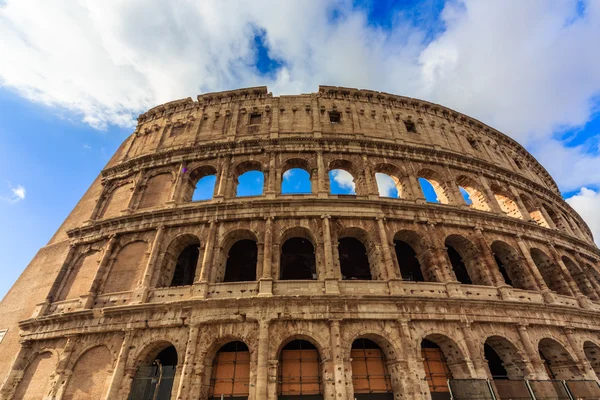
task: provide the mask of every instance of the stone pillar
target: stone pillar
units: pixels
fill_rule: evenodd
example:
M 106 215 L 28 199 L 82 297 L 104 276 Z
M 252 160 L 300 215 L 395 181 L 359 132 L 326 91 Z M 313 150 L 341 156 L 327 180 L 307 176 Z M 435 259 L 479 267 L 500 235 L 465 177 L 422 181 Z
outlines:
M 68 253 L 54 282 L 45 299 L 46 306 L 53 302 L 58 300 L 61 296 L 62 291 L 65 283 L 70 274 L 74 268 L 74 264 L 75 258 L 78 253 L 76 245 L 70 243 Z M 41 312 L 40 315 L 44 315 L 44 312 Z
M 192 376 L 192 372 L 194 368 L 196 351 L 199 332 L 199 324 L 192 324 L 189 328 L 187 344 L 186 345 L 186 350 L 180 376 L 176 399 L 179 400 L 184 400 L 188 398 L 188 395 L 191 384 L 191 380 L 197 378 Z
M 407 320 L 400 320 L 397 324 L 397 329 L 400 336 L 399 346 L 400 345 L 398 357 L 399 371 L 402 375 L 397 377 L 400 381 L 403 387 L 403 392 L 408 395 L 418 393 L 420 388 L 421 380 L 420 371 L 423 371 L 423 363 L 421 357 L 415 357 L 416 355 L 421 353 L 420 349 L 414 349 L 414 343 Z M 410 396 L 405 397 L 409 400 Z
M 504 214 L 494 194 L 490 188 L 489 183 L 484 175 L 479 175 L 479 180 L 483 188 L 486 198 L 488 199 L 488 203 L 492 211 L 500 214 Z
M 312 121 L 313 131 L 314 138 L 318 138 L 322 137 L 322 130 L 319 109 L 318 99 L 313 93 L 311 101 Z
M 276 194 L 281 192 L 281 186 L 277 187 L 277 182 L 280 175 L 278 170 L 275 165 L 275 156 L 272 152 L 267 154 L 269 165 L 266 178 L 266 189 L 265 194 L 267 198 L 274 198 Z
M 546 303 L 554 303 L 555 301 L 554 294 L 550 290 L 546 284 L 537 266 L 531 257 L 530 252 L 527 246 L 521 237 L 517 235 L 517 244 L 526 262 L 535 281 L 537 286 L 541 292 L 543 296 Z
M 584 373 L 586 379 L 592 380 L 596 380 L 598 379 L 595 372 L 585 354 L 583 348 L 583 344 L 579 344 L 575 337 L 571 328 L 565 328 L 564 331 L 566 337 L 569 345 L 571 347 L 570 352 L 579 369 Z
M 408 176 L 408 180 L 410 185 L 413 196 L 413 200 L 416 200 L 421 202 L 425 202 L 426 200 L 423 193 L 422 189 L 418 180 L 419 177 L 412 174 Z
M 15 392 L 25 372 L 26 365 L 25 365 L 31 355 L 31 349 L 32 341 L 23 341 L 20 345 L 19 351 L 14 360 L 11 368 L 8 372 L 4 381 L 0 387 L 0 400 L 12 400 Z
M 97 272 L 91 286 L 90 291 L 87 295 L 82 297 L 83 308 L 92 308 L 95 299 L 99 292 L 108 273 L 108 265 L 114 257 L 113 253 L 117 242 L 117 235 L 111 235 L 107 243 L 101 258 Z
M 272 109 L 271 110 L 271 115 L 270 138 L 274 139 L 278 138 L 279 128 L 279 117 L 280 113 L 279 102 L 279 98 L 274 96 L 271 100 Z
M 474 239 L 481 252 L 482 257 L 487 267 L 488 271 L 488 275 L 493 283 L 493 285 L 498 287 L 503 286 L 509 286 L 505 281 L 494 258 L 493 254 L 490 247 L 488 245 L 482 232 L 484 230 L 480 227 L 476 227 L 474 231 L 475 231 Z
M 579 264 L 580 268 L 585 275 L 587 279 L 599 299 L 600 297 L 600 284 L 593 275 L 588 275 L 589 273 L 588 269 L 587 264 L 579 253 L 575 253 L 575 257 L 578 264 Z
M 549 227 L 551 229 L 557 230 L 558 229 L 556 225 L 548 213 L 545 207 L 543 205 L 539 207 L 540 211 L 541 212 Z
M 326 179 L 328 179 L 327 173 L 328 172 L 324 164 L 323 155 L 323 151 L 318 151 L 317 154 L 317 193 L 318 197 L 328 197 L 328 192 L 326 188 Z
M 429 246 L 417 256 L 419 262 L 422 267 L 425 280 L 439 282 L 446 282 L 455 280 L 449 275 L 448 266 L 443 255 L 440 253 L 444 250 L 433 246 Z
M 325 265 L 325 270 L 326 292 L 335 294 L 339 293 L 338 281 L 340 277 L 340 271 L 335 271 L 334 268 L 335 265 L 333 261 L 334 253 L 333 245 L 331 240 L 330 217 L 329 215 L 322 215 L 323 232 L 323 236 Z
M 107 395 L 106 400 L 111 400 L 117 398 L 119 390 L 121 387 L 125 371 L 125 368 L 131 345 L 131 341 L 135 332 L 129 328 L 125 333 L 125 334 L 120 350 L 116 365 L 112 376 L 109 388 Z
M 185 172 L 187 167 L 187 162 L 182 162 L 179 167 L 177 173 L 169 199 L 166 204 L 174 205 L 178 203 L 182 200 L 182 187 L 184 183 L 188 184 L 189 179 L 189 175 Z
M 567 283 L 570 290 L 575 297 L 580 298 L 585 297 L 581 292 L 578 287 L 559 254 L 556 249 L 552 243 L 548 243 L 547 246 L 550 252 L 551 256 L 554 261 L 559 267 L 562 275 L 564 279 Z
M 333 372 L 334 384 L 336 399 L 343 400 L 347 400 L 346 387 L 346 377 L 344 371 L 344 362 L 340 330 L 340 320 L 330 320 L 330 341 Z
M 509 190 L 511 194 L 512 194 L 525 221 L 531 221 L 533 220 L 529 212 L 521 198 L 518 191 L 513 187 L 514 186 L 509 185 Z
M 384 222 L 385 218 L 383 217 L 377 217 L 376 219 L 377 221 L 384 262 L 384 269 L 388 280 L 389 279 L 399 279 L 399 271 L 397 272 L 392 258 L 390 245 L 387 233 Z
M 261 274 L 259 280 L 259 296 L 272 295 L 272 278 L 273 274 L 272 267 L 273 232 L 273 223 L 274 217 L 270 216 L 265 217 L 264 240 L 263 262 Z
M 546 373 L 543 361 L 540 358 L 538 349 L 535 348 L 529 336 L 526 325 L 520 325 L 517 327 L 519 336 L 523 345 L 526 354 L 532 367 L 533 374 L 528 379 L 548 379 L 547 373 Z
M 217 188 L 216 195 L 213 197 L 222 199 L 227 196 L 229 196 L 229 193 L 227 193 L 229 185 L 229 171 L 231 160 L 231 156 L 227 156 L 222 158 L 221 163 L 221 170 L 218 177 Z
M 470 356 L 469 357 L 471 361 L 475 373 L 475 377 L 480 379 L 484 379 L 488 378 L 488 375 L 484 360 L 482 357 L 483 352 L 483 348 L 479 348 L 476 344 L 471 330 L 471 326 L 468 321 L 464 321 L 461 325 L 461 329 L 465 340 L 466 346 Z
M 266 320 L 259 321 L 258 344 L 256 380 L 256 400 L 264 399 L 268 399 L 269 359 L 269 329 L 270 321 Z
M 366 191 L 369 198 L 374 199 L 379 199 L 379 193 L 378 186 L 376 182 L 375 175 L 372 170 L 368 160 L 367 156 L 363 154 L 362 157 L 362 166 L 363 168 L 362 173 L 365 177 Z
M 77 340 L 77 336 L 68 336 L 66 345 L 63 350 L 63 354 L 57 366 L 49 396 L 50 399 L 57 400 L 62 399 L 65 390 L 69 383 L 70 377 L 73 372 L 68 366 Z
M 164 233 L 165 227 L 161 225 L 157 230 L 143 275 L 141 281 L 135 290 L 133 303 L 142 303 L 147 301 L 148 293 L 153 274 L 156 268 L 156 261 Z
M 216 229 L 217 221 L 212 219 L 209 223 L 209 230 L 206 239 L 206 246 L 199 276 L 199 280 L 193 283 L 197 288 L 194 289 L 194 295 L 205 298 L 208 287 L 209 276 L 213 265 L 214 252 L 216 237 Z

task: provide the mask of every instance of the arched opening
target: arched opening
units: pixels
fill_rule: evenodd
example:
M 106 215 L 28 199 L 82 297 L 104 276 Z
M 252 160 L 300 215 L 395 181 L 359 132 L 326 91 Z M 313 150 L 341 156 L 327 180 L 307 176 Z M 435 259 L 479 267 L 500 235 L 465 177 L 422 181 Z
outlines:
M 520 197 L 525 207 L 529 213 L 529 217 L 533 220 L 540 226 L 548 228 L 549 225 L 541 210 L 541 206 L 536 206 L 531 198 L 525 194 L 521 194 Z
M 485 343 L 484 346 L 484 354 L 486 361 L 487 359 L 488 366 L 492 379 L 497 380 L 508 380 L 508 373 L 500 357 L 493 348 L 489 344 Z
M 86 294 L 90 291 L 91 286 L 98 270 L 98 266 L 101 259 L 102 253 L 101 251 L 91 251 L 78 257 L 72 268 L 71 267 L 66 277 L 64 285 L 56 297 L 57 301 L 76 298 Z
M 345 170 L 341 169 L 334 169 L 329 171 L 330 191 L 331 194 L 342 195 L 356 195 L 356 187 L 355 180 L 351 173 Z
M 374 342 L 367 339 L 357 339 L 352 343 L 351 352 L 352 381 L 355 400 L 393 400 L 394 396 L 390 376 L 388 372 L 386 358 L 384 353 L 380 347 Z
M 402 279 L 406 281 L 410 281 L 421 282 L 425 281 L 419 260 L 415 251 L 411 245 L 402 240 L 394 240 L 395 251 L 399 266 Z
M 453 246 L 446 245 L 449 259 L 456 278 L 460 283 L 465 284 L 471 284 L 473 283 L 469 275 L 466 267 L 460 255 Z
M 554 262 L 542 250 L 535 248 L 531 248 L 530 253 L 533 260 L 536 265 L 549 289 L 554 291 L 559 294 L 568 296 L 572 295 L 571 291 L 564 279 L 558 265 Z
M 33 400 L 44 399 L 49 393 L 51 386 L 51 376 L 56 370 L 58 359 L 56 355 L 48 351 L 36 355 L 27 366 L 14 394 L 14 399 Z
M 250 353 L 248 348 L 245 343 L 238 341 L 234 341 L 226 344 L 219 349 L 213 360 L 210 384 L 209 395 L 210 399 L 216 400 L 225 398 L 228 399 L 234 398 L 247 399 L 249 395 L 250 383 Z
M 479 250 L 471 241 L 460 235 L 449 235 L 444 242 L 447 249 L 447 253 L 453 270 L 457 280 L 464 284 L 471 284 L 484 285 L 488 284 L 485 277 L 485 266 L 479 257 Z
M 134 289 L 144 265 L 147 261 L 148 254 L 147 253 L 148 244 L 143 241 L 135 241 L 127 244 L 119 249 L 116 257 L 113 262 L 103 288 L 102 293 L 111 293 L 128 291 Z
M 286 345 L 281 351 L 279 357 L 279 366 L 277 392 L 279 400 L 294 400 L 298 399 L 309 400 L 319 400 L 323 399 L 323 384 L 321 376 L 321 361 L 319 352 L 313 344 L 305 340 L 294 340 Z
M 378 188 L 379 196 L 381 197 L 400 198 L 402 191 L 402 186 L 398 178 L 387 174 L 381 173 L 376 173 L 375 175 Z
M 557 229 L 564 232 L 568 232 L 566 225 L 562 219 L 553 208 L 547 205 L 543 205 L 544 208 Z
M 236 191 L 236 196 L 239 197 L 256 196 L 260 196 L 263 194 L 264 182 L 264 175 L 262 171 L 256 170 L 252 170 L 242 173 L 238 178 L 238 183 Z
M 145 183 L 142 197 L 138 207 L 141 209 L 154 207 L 164 205 L 169 199 L 171 194 L 173 181 L 173 175 L 168 172 L 166 173 L 159 173 L 149 178 Z
M 195 244 L 191 244 L 183 249 L 178 257 L 172 280 L 170 285 L 171 287 L 191 285 L 194 283 L 200 248 L 200 243 Z
M 501 241 L 496 241 L 492 243 L 491 248 L 497 265 L 504 279 L 505 283 L 519 289 L 530 290 L 535 290 L 536 287 L 528 273 L 528 269 L 524 259 L 516 250 L 506 243 Z
M 574 360 L 564 346 L 552 339 L 544 338 L 539 343 L 538 348 L 540 357 L 544 364 L 547 373 L 550 379 L 565 380 L 579 380 L 583 378 L 583 375 L 577 366 Z
M 566 267 L 568 271 L 572 277 L 580 291 L 585 295 L 593 299 L 597 299 L 598 297 L 594 291 L 589 281 L 586 276 L 578 265 L 568 257 L 564 256 L 563 255 L 562 260 Z
M 300 168 L 293 168 L 285 170 L 282 175 L 282 181 L 281 194 L 308 194 L 312 193 L 312 189 L 311 178 L 310 174 L 307 170 Z
M 313 244 L 308 239 L 300 237 L 293 237 L 285 241 L 281 248 L 280 267 L 280 279 L 285 280 L 313 280 L 317 278 L 315 252 Z
M 257 261 L 258 251 L 255 240 L 244 239 L 238 241 L 232 245 L 229 251 L 227 260 L 223 282 L 256 281 L 256 276 Z
M 448 383 L 448 379 L 453 379 L 453 375 L 449 368 L 445 355 L 439 345 L 427 339 L 423 339 L 421 343 L 421 353 L 424 365 L 425 373 L 425 379 L 428 385 L 432 400 L 450 400 L 451 398 Z
M 471 179 L 465 176 L 461 176 L 457 178 L 457 184 L 459 185 L 459 189 L 467 205 L 474 209 L 484 211 L 490 211 L 491 209 L 485 196 L 484 196 L 482 188 L 478 185 Z
M 134 379 L 128 400 L 151 399 L 170 399 L 172 389 L 178 362 L 178 355 L 174 346 L 168 345 L 160 350 L 150 353 L 143 359 L 138 368 Z
M 524 219 L 522 214 L 515 200 L 503 189 L 496 185 L 492 185 L 491 189 L 502 211 L 507 215 L 511 217 L 520 219 Z
M 587 341 L 584 344 L 584 351 L 585 355 L 596 375 L 600 380 L 600 347 L 593 342 Z
M 211 166 L 202 166 L 195 169 L 188 174 L 187 172 L 187 168 L 182 168 L 183 177 L 187 177 L 184 181 L 184 190 L 183 201 L 203 201 L 212 199 L 214 195 L 216 182 L 216 169 Z
M 369 260 L 366 249 L 362 242 L 355 238 L 351 237 L 346 237 L 339 240 L 338 248 L 339 260 L 342 277 L 345 280 L 371 280 L 372 278 Z
M 99 346 L 86 351 L 76 362 L 64 393 L 62 399 L 66 400 L 95 399 L 101 399 L 106 397 L 112 376 L 112 356 L 109 349 L 104 346 Z
M 441 176 L 434 171 L 428 169 L 420 171 L 418 180 L 425 198 L 428 202 L 446 204 L 450 204 L 450 197 L 446 186 Z

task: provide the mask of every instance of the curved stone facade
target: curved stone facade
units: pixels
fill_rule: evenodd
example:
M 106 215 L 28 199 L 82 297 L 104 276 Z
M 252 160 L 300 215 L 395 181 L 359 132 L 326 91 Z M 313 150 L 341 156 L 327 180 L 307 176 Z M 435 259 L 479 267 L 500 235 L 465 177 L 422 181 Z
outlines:
M 0 370 L 6 370 L 0 399 L 142 399 L 146 377 L 156 376 L 159 358 L 161 378 L 171 387 L 171 399 L 213 399 L 222 393 L 252 399 L 449 399 L 439 382 L 473 379 L 468 389 L 474 394 L 483 380 L 495 377 L 488 348 L 493 348 L 508 380 L 597 380 L 600 373 L 600 253 L 585 222 L 562 198 L 554 181 L 529 153 L 510 138 L 476 120 L 434 103 L 372 91 L 320 86 L 318 93 L 274 97 L 263 87 L 202 95 L 157 106 L 139 117 L 136 131 L 127 139 L 48 245 L 39 253 L 0 305 L 0 320 L 8 330 L 0 346 Z M 294 167 L 307 171 L 310 178 L 310 194 L 281 194 L 283 175 Z M 265 179 L 262 196 L 236 197 L 237 179 L 247 171 L 261 171 Z M 353 176 L 356 195 L 330 195 L 330 170 L 345 170 Z M 214 198 L 194 202 L 194 189 L 201 178 L 215 175 Z M 395 183 L 399 198 L 380 197 L 375 174 L 387 174 Z M 426 201 L 421 186 L 427 179 L 439 202 Z

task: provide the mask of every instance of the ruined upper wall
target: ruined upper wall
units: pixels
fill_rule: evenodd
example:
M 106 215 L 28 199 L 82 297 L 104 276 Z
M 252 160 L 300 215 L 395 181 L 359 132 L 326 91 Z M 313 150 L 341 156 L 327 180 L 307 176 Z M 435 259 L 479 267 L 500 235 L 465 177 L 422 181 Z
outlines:
M 354 137 L 360 139 L 376 139 L 381 141 L 431 147 L 435 149 L 465 154 L 491 162 L 524 176 L 559 194 L 557 185 L 545 169 L 517 142 L 500 132 L 472 118 L 443 106 L 416 99 L 380 92 L 320 85 L 318 93 L 273 97 L 266 86 L 198 95 L 196 102 L 189 98 L 174 101 L 160 105 L 139 116 L 134 138 L 121 161 L 175 147 L 193 146 L 204 142 L 237 141 L 258 138 L 273 138 L 313 134 L 315 138 L 324 137 Z M 339 122 L 331 123 L 332 114 L 339 116 Z M 411 132 L 413 125 L 416 132 Z

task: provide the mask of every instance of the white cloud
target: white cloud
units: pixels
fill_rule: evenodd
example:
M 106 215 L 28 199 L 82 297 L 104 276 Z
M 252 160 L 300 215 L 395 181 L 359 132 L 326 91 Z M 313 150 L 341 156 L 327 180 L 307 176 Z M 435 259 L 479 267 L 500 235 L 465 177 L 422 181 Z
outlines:
M 26 195 L 26 189 L 21 185 L 17 185 L 17 187 L 12 187 L 12 186 L 9 181 L 8 184 L 8 188 L 9 188 L 11 195 L 7 196 L 0 197 L 1 200 L 8 203 L 13 204 L 21 201 L 25 199 Z
M 293 169 L 290 169 L 283 173 L 283 179 L 287 181 L 291 179 L 293 179 L 292 178 L 294 174 Z
M 597 244 L 600 245 L 600 191 L 596 191 L 582 186 L 580 192 L 566 200 L 586 221 L 592 232 Z
M 600 2 L 556 0 L 500 1 L 448 0 L 441 17 L 445 28 L 430 44 L 425 40 L 428 27 L 416 27 L 400 14 L 391 17 L 394 29 L 386 30 L 368 25 L 365 10 L 353 9 L 351 0 L 295 1 L 207 1 L 170 3 L 159 0 L 51 1 L 5 0 L 0 8 L 0 54 L 10 54 L 0 62 L 0 84 L 13 88 L 29 99 L 77 113 L 86 123 L 101 129 L 110 124 L 132 127 L 135 122 L 133 116 L 159 103 L 211 91 L 266 84 L 276 94 L 313 92 L 321 84 L 368 88 L 417 97 L 447 105 L 490 124 L 527 145 L 564 187 L 573 188 L 572 177 L 577 176 L 577 185 L 600 185 L 600 174 L 589 173 L 600 161 L 597 150 L 589 156 L 590 144 L 567 148 L 555 135 L 565 129 L 583 126 L 593 115 L 600 91 L 600 52 L 595 51 L 600 33 Z M 284 63 L 274 76 L 263 76 L 253 67 L 256 56 L 252 34 L 264 30 L 270 56 Z M 337 17 L 330 18 L 335 8 Z
M 397 191 L 396 184 L 392 178 L 388 175 L 380 173 L 375 174 L 377 185 L 378 185 L 379 195 L 385 197 L 397 197 Z
M 348 172 L 344 170 L 337 169 L 330 172 L 332 177 L 337 184 L 343 189 L 347 189 L 354 193 L 355 191 L 355 183 L 352 175 Z

